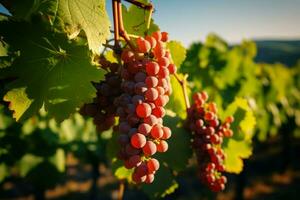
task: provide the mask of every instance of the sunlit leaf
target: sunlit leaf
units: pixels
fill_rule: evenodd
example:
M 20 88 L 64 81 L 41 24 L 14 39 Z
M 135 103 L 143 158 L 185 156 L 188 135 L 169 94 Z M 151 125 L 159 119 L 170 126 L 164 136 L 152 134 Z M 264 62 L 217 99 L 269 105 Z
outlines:
M 125 30 L 130 34 L 138 35 L 140 36 L 144 36 L 147 31 L 147 22 L 149 15 L 150 11 L 142 9 L 134 5 L 130 5 L 128 9 L 124 6 L 122 8 L 123 17 L 124 25 Z M 150 35 L 151 33 L 156 31 L 159 29 L 152 19 L 151 20 L 150 26 L 148 32 Z M 148 3 L 148 1 L 146 0 L 142 0 L 144 1 L 139 1 L 141 2 Z
M 240 173 L 243 169 L 243 159 L 245 159 L 249 158 L 252 153 L 252 149 L 251 144 L 249 141 L 243 141 L 245 140 L 240 141 L 236 141 L 232 139 L 230 140 L 229 140 L 227 145 L 224 149 L 225 155 L 226 153 L 225 165 L 226 171 L 232 173 Z
M 182 44 L 181 42 L 177 41 L 171 41 L 167 43 L 167 47 L 170 51 L 172 56 L 172 59 L 175 65 L 179 68 L 184 60 L 185 60 L 186 56 L 186 50 Z

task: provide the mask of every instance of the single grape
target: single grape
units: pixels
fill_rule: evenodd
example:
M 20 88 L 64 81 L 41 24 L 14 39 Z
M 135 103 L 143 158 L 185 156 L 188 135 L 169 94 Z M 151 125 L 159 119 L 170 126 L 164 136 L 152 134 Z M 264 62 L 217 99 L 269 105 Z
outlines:
M 154 180 L 154 174 L 150 174 L 146 175 L 146 178 L 144 182 L 148 184 L 151 184 Z
M 151 45 L 147 40 L 143 39 L 140 37 L 141 38 L 137 38 L 136 43 L 137 41 L 137 45 L 139 52 L 144 53 L 146 53 L 150 50 L 151 46 Z
M 143 147 L 146 143 L 146 138 L 143 134 L 137 133 L 133 135 L 132 134 L 131 141 L 131 145 L 136 148 L 138 149 Z
M 162 129 L 161 125 L 157 124 L 158 125 L 154 125 L 151 130 L 151 132 L 150 132 L 152 137 L 156 139 L 158 139 L 162 137 L 164 132 L 163 133 L 163 129 Z
M 163 129 L 163 136 L 161 138 L 165 140 L 170 138 L 171 136 L 171 129 L 165 126 L 161 129 Z
M 157 150 L 156 145 L 155 143 L 151 141 L 147 141 L 144 147 L 143 146 L 143 151 L 146 156 L 151 156 L 155 154 Z
M 157 145 L 157 151 L 160 152 L 166 152 L 168 149 L 168 143 L 164 140 L 160 140 L 160 141 Z
M 159 169 L 160 165 L 158 160 L 154 158 L 151 158 L 151 159 L 147 161 L 148 172 L 151 173 L 153 173 Z
M 155 31 L 157 32 L 153 32 L 152 35 L 156 40 L 156 41 L 160 41 L 162 37 L 162 35 L 160 31 Z
M 152 101 L 156 100 L 158 97 L 158 91 L 154 88 L 150 88 L 145 92 L 145 96 L 147 100 Z
M 152 128 L 149 124 L 145 123 L 141 123 L 138 127 L 138 129 L 139 133 L 140 133 L 146 136 L 149 134 Z
M 146 103 L 142 103 L 138 105 L 137 105 L 136 109 L 136 113 L 138 117 L 142 118 L 146 118 L 146 117 L 150 116 L 152 110 L 151 109 L 150 105 Z
M 158 74 L 160 68 L 158 64 L 159 63 L 153 62 L 148 62 L 146 65 L 146 71 L 149 76 L 156 76 L 154 75 Z
M 158 84 L 158 79 L 154 76 L 148 76 L 147 78 L 146 76 L 145 82 L 148 88 L 156 87 Z
M 161 41 L 166 42 L 168 41 L 168 37 L 169 37 L 167 32 L 161 32 Z
M 177 68 L 174 64 L 170 64 L 169 63 L 168 68 L 170 74 L 175 74 L 177 72 Z

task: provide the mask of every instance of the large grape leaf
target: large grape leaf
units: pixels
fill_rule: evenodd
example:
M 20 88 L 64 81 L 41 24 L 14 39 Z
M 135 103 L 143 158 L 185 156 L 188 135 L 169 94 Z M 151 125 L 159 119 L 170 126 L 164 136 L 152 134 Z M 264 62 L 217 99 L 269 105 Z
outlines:
M 43 19 L 47 19 L 51 25 L 55 25 L 56 28 L 63 30 L 67 32 L 70 38 L 76 38 L 82 29 L 85 32 L 87 39 L 89 47 L 94 53 L 99 53 L 99 48 L 106 40 L 110 35 L 110 24 L 109 17 L 106 11 L 105 4 L 105 0 L 38 0 L 40 1 L 32 0 L 18 0 L 13 3 L 12 10 L 13 15 L 22 19 L 30 20 L 32 15 L 37 14 L 44 16 Z
M 170 97 L 170 100 L 167 105 L 167 108 L 173 111 L 180 117 L 184 119 L 186 115 L 186 110 L 184 96 L 180 83 L 178 82 L 174 76 L 172 76 L 171 79 L 172 91 L 173 91 Z M 179 78 L 183 79 L 183 75 L 182 74 L 178 74 Z M 188 97 L 191 90 L 187 89 Z
M 142 36 L 144 36 L 147 31 L 147 20 L 149 16 L 149 11 L 147 10 L 142 9 L 134 5 L 130 5 L 128 9 L 124 6 L 122 8 L 124 27 L 127 32 L 127 33 Z M 158 26 L 154 23 L 153 19 L 151 19 L 150 28 L 149 26 L 148 34 L 150 34 L 155 31 L 159 30 Z M 146 0 L 144 0 L 139 2 L 148 3 L 148 1 Z
M 10 106 L 14 113 L 15 120 L 21 120 L 29 117 L 36 113 L 43 105 L 50 117 L 54 117 L 57 121 L 61 121 L 66 118 L 85 102 L 89 102 L 95 96 L 96 91 L 90 81 L 100 81 L 103 77 L 104 71 L 91 65 L 88 49 L 68 40 L 64 34 L 47 32 L 37 24 L 9 21 L 0 23 L 0 34 L 13 50 L 20 52 L 20 56 L 16 58 L 11 66 L 0 70 L 0 78 L 17 78 L 6 87 L 10 90 L 3 99 L 10 102 Z
M 243 168 L 243 159 L 248 158 L 252 155 L 252 145 L 251 141 L 256 123 L 254 115 L 246 99 L 240 98 L 236 98 L 234 102 L 229 105 L 226 110 L 223 114 L 223 116 L 234 116 L 235 119 L 231 127 L 234 133 L 233 137 L 228 139 L 226 138 L 222 146 L 226 155 L 225 162 L 226 171 L 233 173 L 240 173 Z
M 58 15 L 63 21 L 66 30 L 71 37 L 75 37 L 79 34 L 80 30 L 84 31 L 87 37 L 89 47 L 93 52 L 98 53 L 100 48 L 101 44 L 105 43 L 106 39 L 110 36 L 110 23 L 108 15 L 106 11 L 105 4 L 105 0 L 60 0 L 58 8 Z
M 171 41 L 167 43 L 167 47 L 170 51 L 172 56 L 172 59 L 175 65 L 179 68 L 184 60 L 185 60 L 186 56 L 186 50 L 182 44 L 181 42 L 177 41 Z
M 249 158 L 252 154 L 252 149 L 251 142 L 249 141 L 241 140 L 243 141 L 238 141 L 231 139 L 230 139 L 227 144 L 227 145 L 224 149 L 225 155 L 226 153 L 225 165 L 226 171 L 232 173 L 240 173 L 243 169 L 243 159 Z
M 253 135 L 256 122 L 253 111 L 252 110 L 249 105 L 247 100 L 243 98 L 236 98 L 234 102 L 233 102 L 229 105 L 224 113 L 222 113 L 222 117 L 223 119 L 228 116 L 233 116 L 235 119 L 231 127 L 234 133 L 234 134 L 233 138 L 237 140 L 243 140 L 243 139 L 247 140 L 251 139 Z
M 169 147 L 168 151 L 162 154 L 158 154 L 157 157 L 158 160 L 164 162 L 172 169 L 178 171 L 184 170 L 188 164 L 189 159 L 192 157 L 192 151 L 190 147 L 190 133 L 181 126 L 183 125 L 178 122 L 180 122 L 180 118 L 168 115 L 167 114 L 164 118 L 164 125 L 168 127 L 172 130 L 172 136 L 168 141 Z M 174 159 L 174 155 L 176 155 L 176 159 Z

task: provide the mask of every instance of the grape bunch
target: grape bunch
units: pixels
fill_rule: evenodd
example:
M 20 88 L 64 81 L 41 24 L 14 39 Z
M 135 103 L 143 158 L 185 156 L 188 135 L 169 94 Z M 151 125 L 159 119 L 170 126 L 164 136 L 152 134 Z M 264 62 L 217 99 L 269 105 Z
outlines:
M 196 93 L 192 96 L 194 101 L 192 105 L 188 110 L 188 117 L 185 125 L 192 133 L 193 137 L 192 146 L 196 154 L 199 167 L 198 172 L 201 182 L 209 187 L 212 191 L 217 192 L 225 189 L 225 185 L 227 181 L 226 177 L 221 173 L 225 171 L 224 160 L 226 155 L 225 154 L 221 147 L 223 141 L 223 137 L 230 137 L 233 135 L 233 131 L 229 128 L 234 119 L 233 117 L 227 117 L 224 123 L 221 123 L 217 115 L 217 108 L 215 102 L 207 102 L 208 96 L 206 92 L 202 92 L 200 93 Z
M 108 61 L 103 57 L 100 57 L 97 61 L 101 66 L 101 67 L 107 71 L 105 75 L 105 79 L 98 83 L 93 83 L 93 84 L 97 91 L 97 96 L 93 99 L 93 103 L 86 104 L 81 108 L 80 113 L 84 116 L 88 116 L 93 117 L 93 121 L 96 126 L 97 131 L 101 132 L 110 129 L 115 124 L 116 108 L 112 103 L 117 97 L 121 95 L 121 78 L 118 73 L 119 65 L 116 63 L 112 63 Z
M 121 55 L 121 59 L 123 63 L 121 70 L 121 76 L 123 80 L 121 84 L 121 88 L 124 93 L 117 98 L 114 103 L 117 107 L 117 114 L 119 117 L 119 132 L 118 141 L 121 146 L 118 157 L 124 161 L 124 166 L 129 169 L 134 169 L 132 176 L 132 180 L 137 183 L 152 183 L 154 179 L 154 174 L 159 168 L 159 161 L 152 157 L 156 152 L 166 152 L 168 148 L 168 144 L 166 140 L 170 138 L 171 134 L 171 129 L 163 125 L 163 118 L 165 114 L 164 107 L 169 100 L 169 96 L 172 92 L 170 82 L 170 74 L 175 73 L 176 67 L 172 62 L 170 53 L 165 46 L 169 35 L 165 32 L 154 32 L 153 34 L 145 37 L 136 39 L 136 50 L 124 49 Z

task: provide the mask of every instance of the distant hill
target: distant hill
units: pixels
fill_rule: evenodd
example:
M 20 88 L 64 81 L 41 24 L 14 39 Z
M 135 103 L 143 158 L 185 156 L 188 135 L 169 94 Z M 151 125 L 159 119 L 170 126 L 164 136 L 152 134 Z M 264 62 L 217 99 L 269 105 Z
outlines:
M 257 62 L 274 63 L 278 62 L 291 66 L 295 65 L 300 58 L 300 40 L 292 40 L 294 41 L 286 40 L 255 40 L 258 49 L 256 59 L 255 59 Z

